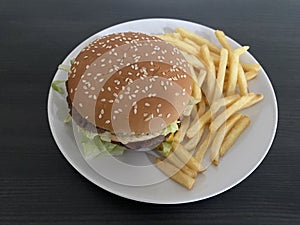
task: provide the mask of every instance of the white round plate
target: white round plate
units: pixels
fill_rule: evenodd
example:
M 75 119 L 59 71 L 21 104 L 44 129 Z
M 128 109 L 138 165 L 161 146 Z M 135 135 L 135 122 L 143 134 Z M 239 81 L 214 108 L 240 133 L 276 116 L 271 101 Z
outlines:
M 72 127 L 63 123 L 68 111 L 65 96 L 61 96 L 50 88 L 48 100 L 48 118 L 53 136 L 61 152 L 72 166 L 80 173 L 89 180 L 100 187 L 110 192 L 123 197 L 134 200 L 151 203 L 166 204 L 174 204 L 191 202 L 205 199 L 221 193 L 231 188 L 239 183 L 252 173 L 263 160 L 270 148 L 275 135 L 278 117 L 276 97 L 268 76 L 262 68 L 256 79 L 249 82 L 249 88 L 251 92 L 259 93 L 264 95 L 263 101 L 251 108 L 243 112 L 250 117 L 251 121 L 250 125 L 226 155 L 221 159 L 218 167 L 211 166 L 203 174 L 199 175 L 192 190 L 187 190 L 169 179 L 153 185 L 143 186 L 130 186 L 118 184 L 107 179 L 101 176 L 92 168 L 88 164 L 81 154 L 76 144 L 73 132 Z M 113 26 L 95 34 L 84 41 L 71 52 L 64 61 L 63 64 L 68 64 L 70 59 L 75 58 L 82 48 L 92 41 L 101 36 L 113 33 L 131 31 L 142 32 L 150 34 L 157 34 L 170 31 L 180 26 L 202 35 L 216 44 L 219 45 L 214 35 L 214 30 L 205 26 L 191 22 L 173 19 L 142 19 L 128 22 Z M 242 56 L 242 61 L 249 63 L 257 63 L 253 56 L 248 53 Z M 53 80 L 63 79 L 67 78 L 66 72 L 61 71 L 57 71 Z M 239 47 L 240 45 L 231 39 L 228 40 L 233 47 Z M 146 177 L 152 174 L 145 174 Z M 130 176 L 132 180 L 135 177 Z

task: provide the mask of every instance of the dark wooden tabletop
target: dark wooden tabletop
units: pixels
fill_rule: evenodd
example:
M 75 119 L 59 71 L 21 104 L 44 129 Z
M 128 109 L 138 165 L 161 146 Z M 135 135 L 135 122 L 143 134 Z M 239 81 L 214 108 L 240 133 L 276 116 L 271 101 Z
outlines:
M 0 0 L 0 181 L 0 224 L 39 224 L 87 225 L 96 224 L 260 224 L 300 224 L 300 103 L 300 69 L 299 65 L 300 51 L 300 1 L 295 0 L 281 1 L 258 0 L 242 1 L 162 0 L 87 1 L 65 0 Z M 47 97 L 49 86 L 58 65 L 75 46 L 88 37 L 104 28 L 118 23 L 135 19 L 151 17 L 164 17 L 188 20 L 223 30 L 239 42 L 251 44 L 251 51 L 267 72 L 276 92 L 279 106 L 279 124 L 276 137 L 268 155 L 263 162 L 253 174 L 240 184 L 227 192 L 207 200 L 183 205 L 157 205 L 136 202 L 116 196 L 96 186 L 83 177 L 65 160 L 52 138 L 47 119 Z

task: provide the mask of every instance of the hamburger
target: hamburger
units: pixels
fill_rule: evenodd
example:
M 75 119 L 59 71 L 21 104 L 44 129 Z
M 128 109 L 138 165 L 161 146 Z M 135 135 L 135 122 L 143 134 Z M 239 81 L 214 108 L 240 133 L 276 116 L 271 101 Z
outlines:
M 85 47 L 81 51 L 73 61 L 71 65 L 66 83 L 67 99 L 70 114 L 82 134 L 83 150 L 88 154 L 95 154 L 95 148 L 100 152 L 105 152 L 116 155 L 122 153 L 124 149 L 135 150 L 146 150 L 155 148 L 166 140 L 170 135 L 175 133 L 180 125 L 180 121 L 183 115 L 190 112 L 193 104 L 192 89 L 194 80 L 190 75 L 190 68 L 184 57 L 177 48 L 155 36 L 134 32 L 126 32 L 112 34 L 98 38 Z

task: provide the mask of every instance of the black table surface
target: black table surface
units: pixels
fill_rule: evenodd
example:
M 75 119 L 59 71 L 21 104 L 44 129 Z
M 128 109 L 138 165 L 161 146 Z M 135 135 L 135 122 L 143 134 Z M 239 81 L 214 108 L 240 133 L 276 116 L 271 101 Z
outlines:
M 277 0 L 271 1 L 264 0 L 242 1 L 163 0 L 86 1 L 56 0 L 0 0 L 0 144 L 0 224 L 64 224 L 186 224 L 300 224 L 300 168 L 299 164 L 300 152 L 300 95 L 298 90 L 300 83 L 299 67 L 300 37 L 300 1 L 295 0 L 281 1 Z M 178 205 L 156 205 L 137 202 L 119 197 L 99 188 L 80 175 L 63 157 L 52 137 L 47 120 L 47 97 L 49 86 L 58 65 L 75 46 L 91 35 L 109 26 L 126 21 L 151 17 L 177 18 L 192 21 L 212 27 L 221 29 L 239 42 L 252 45 L 250 51 L 257 58 L 269 75 L 277 95 L 279 110 L 279 122 L 276 137 L 268 155 L 253 174 L 236 187 L 218 196 L 203 201 Z

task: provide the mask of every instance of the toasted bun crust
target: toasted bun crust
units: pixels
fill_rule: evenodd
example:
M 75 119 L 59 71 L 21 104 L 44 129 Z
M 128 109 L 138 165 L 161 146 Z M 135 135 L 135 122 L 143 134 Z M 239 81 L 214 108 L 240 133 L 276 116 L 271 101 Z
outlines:
M 179 118 L 188 102 L 192 91 L 193 80 L 189 72 L 189 68 L 185 59 L 179 51 L 172 45 L 156 37 L 140 33 L 127 32 L 108 35 L 100 38 L 92 42 L 79 53 L 71 67 L 69 74 L 67 85 L 68 98 L 81 116 L 97 127 L 111 132 L 117 134 L 134 134 L 138 135 L 156 132 L 162 129 Z

